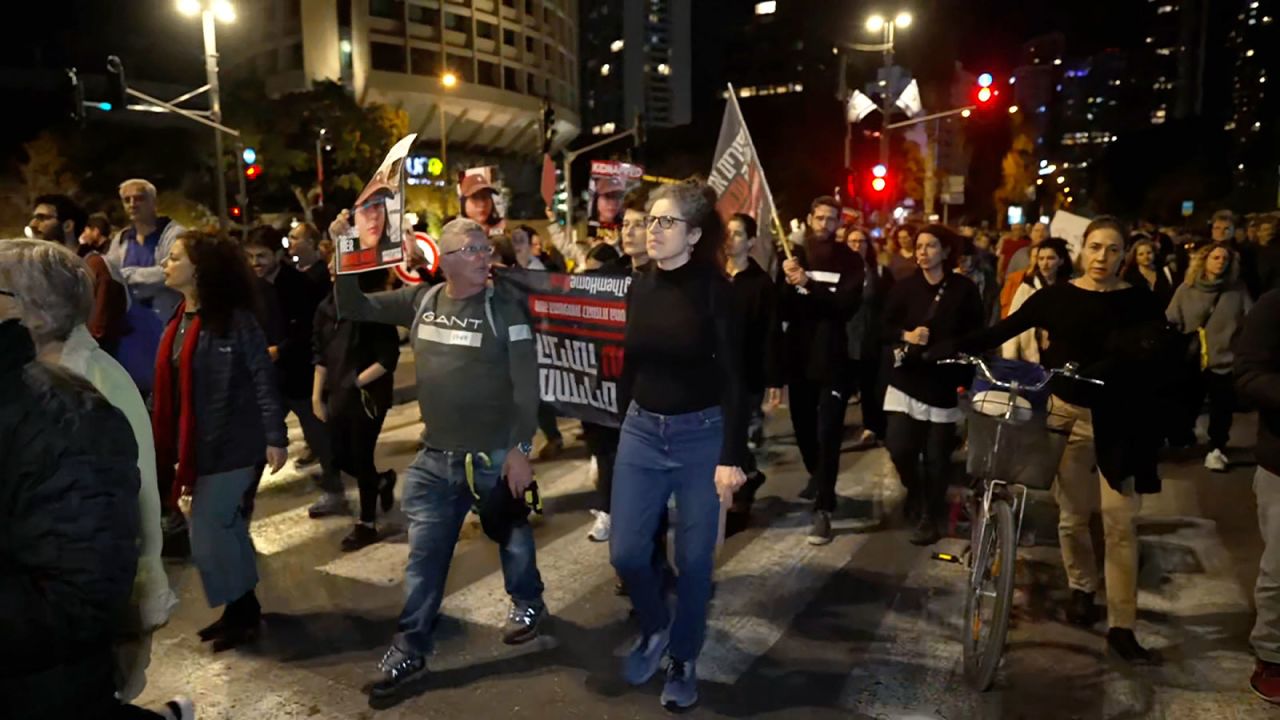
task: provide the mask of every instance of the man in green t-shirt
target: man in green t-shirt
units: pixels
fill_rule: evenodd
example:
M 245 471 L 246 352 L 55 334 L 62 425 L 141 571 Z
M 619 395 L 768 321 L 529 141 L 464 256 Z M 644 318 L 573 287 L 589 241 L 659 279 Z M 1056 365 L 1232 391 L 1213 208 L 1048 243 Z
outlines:
M 440 236 L 441 263 L 445 285 L 408 287 L 388 292 L 363 294 L 354 275 L 340 275 L 337 284 L 337 309 L 343 319 L 408 326 L 415 357 L 418 400 L 424 424 L 423 449 L 407 470 L 401 503 L 409 522 L 410 555 L 406 573 L 406 601 L 394 640 L 381 663 L 382 678 L 371 687 L 374 697 L 390 695 L 426 673 L 426 662 L 452 556 L 463 520 L 478 498 L 487 502 L 499 482 L 505 483 L 511 499 L 523 497 L 533 478 L 529 460 L 539 398 L 536 357 L 532 330 L 526 315 L 515 301 L 495 294 L 487 283 L 493 247 L 481 225 L 462 217 L 446 224 Z M 500 547 L 500 561 L 513 604 L 503 631 L 503 642 L 516 645 L 536 638 L 545 610 L 531 527 L 517 521 Z M 346 214 L 330 230 L 340 234 Z

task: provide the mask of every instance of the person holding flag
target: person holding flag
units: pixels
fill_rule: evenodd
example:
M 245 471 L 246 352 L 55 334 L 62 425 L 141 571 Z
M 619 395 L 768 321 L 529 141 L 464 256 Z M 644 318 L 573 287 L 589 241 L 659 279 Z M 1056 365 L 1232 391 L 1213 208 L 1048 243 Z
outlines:
M 812 201 L 805 241 L 782 266 L 783 280 L 779 303 L 780 315 L 786 329 L 786 365 L 790 381 L 789 394 L 792 421 L 801 455 L 810 480 L 800 497 L 815 501 L 813 523 L 808 536 L 809 543 L 822 546 L 832 541 L 831 516 L 836 507 L 836 482 L 848 389 L 847 324 L 861 303 L 865 272 L 862 259 L 845 245 L 834 240 L 842 209 L 835 199 L 826 195 Z

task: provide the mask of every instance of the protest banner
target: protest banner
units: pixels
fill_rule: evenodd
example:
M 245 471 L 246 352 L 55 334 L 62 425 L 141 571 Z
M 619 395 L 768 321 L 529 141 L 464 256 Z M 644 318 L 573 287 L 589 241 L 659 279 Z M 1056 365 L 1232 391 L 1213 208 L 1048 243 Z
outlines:
M 353 224 L 348 232 L 336 238 L 339 274 L 356 273 L 398 265 L 405 259 L 404 209 L 405 183 L 404 162 L 417 134 L 409 134 L 394 145 L 370 181 L 358 197 L 352 212 Z
M 512 268 L 495 271 L 495 283 L 499 289 L 519 297 L 534 325 L 541 401 L 554 405 L 557 414 L 611 427 L 619 427 L 621 410 L 618 388 L 623 364 L 623 348 L 626 319 L 626 294 L 632 279 L 627 276 L 553 273 Z
M 776 266 L 776 244 L 781 244 L 789 256 L 787 240 L 778 222 L 772 194 L 740 109 L 733 86 L 730 84 L 727 104 L 708 182 L 718 195 L 717 210 L 726 224 L 733 213 L 745 213 L 756 220 L 760 230 L 760 237 L 751 254 L 771 274 Z M 777 236 L 774 241 L 768 241 L 770 227 Z
M 641 166 L 618 161 L 592 161 L 589 189 L 590 212 L 588 222 L 588 237 L 605 237 L 612 241 L 616 241 L 623 215 L 623 199 L 626 193 L 640 185 L 645 172 Z

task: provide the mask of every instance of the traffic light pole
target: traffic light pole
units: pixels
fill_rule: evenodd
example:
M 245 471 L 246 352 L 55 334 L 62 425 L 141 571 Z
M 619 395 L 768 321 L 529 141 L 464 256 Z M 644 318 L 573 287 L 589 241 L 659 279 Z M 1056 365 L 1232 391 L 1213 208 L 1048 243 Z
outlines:
M 964 113 L 966 111 L 973 111 L 977 106 L 970 105 L 912 119 L 885 125 L 885 128 L 890 130 L 915 125 L 920 123 Z

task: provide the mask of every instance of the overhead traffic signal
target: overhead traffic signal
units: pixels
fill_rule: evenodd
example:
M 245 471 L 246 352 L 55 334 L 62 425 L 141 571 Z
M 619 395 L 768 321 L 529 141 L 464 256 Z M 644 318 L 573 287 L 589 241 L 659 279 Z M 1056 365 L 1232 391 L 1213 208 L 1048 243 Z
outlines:
M 872 169 L 872 178 L 870 183 L 872 191 L 877 194 L 883 193 L 888 188 L 888 168 L 883 164 L 877 164 Z
M 260 177 L 262 173 L 262 167 L 255 163 L 247 165 L 244 169 L 244 175 L 246 180 L 253 181 Z

